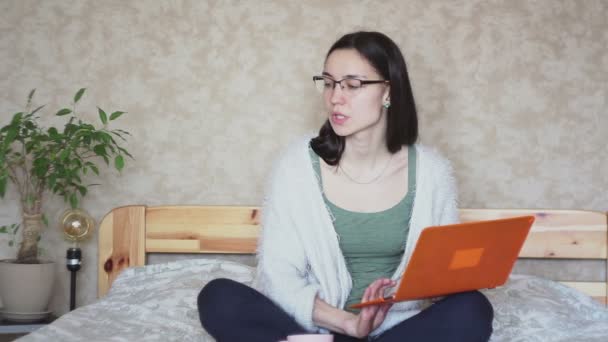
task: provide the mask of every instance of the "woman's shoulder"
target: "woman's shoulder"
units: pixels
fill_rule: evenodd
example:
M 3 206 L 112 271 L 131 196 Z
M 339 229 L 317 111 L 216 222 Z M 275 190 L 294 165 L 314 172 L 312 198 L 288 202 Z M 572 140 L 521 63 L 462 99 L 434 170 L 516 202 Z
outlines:
M 416 143 L 415 145 L 418 157 L 422 159 L 431 164 L 445 164 L 449 165 L 450 163 L 449 159 L 444 156 L 436 147 L 431 146 L 420 143 Z
M 453 173 L 453 169 L 451 161 L 447 158 L 437 148 L 419 143 L 415 145 L 416 147 L 417 155 L 419 166 L 425 174 L 433 174 L 440 178 L 447 177 L 452 177 Z
M 272 169 L 274 177 L 285 174 L 292 176 L 296 173 L 302 172 L 305 168 L 303 166 L 310 161 L 309 146 L 310 139 L 315 135 L 309 134 L 304 134 L 293 139 L 283 146 L 275 156 Z
M 315 136 L 311 133 L 307 133 L 292 139 L 280 149 L 278 155 L 274 161 L 279 164 L 291 163 L 305 156 L 308 156 L 308 152 L 310 144 L 310 140 Z

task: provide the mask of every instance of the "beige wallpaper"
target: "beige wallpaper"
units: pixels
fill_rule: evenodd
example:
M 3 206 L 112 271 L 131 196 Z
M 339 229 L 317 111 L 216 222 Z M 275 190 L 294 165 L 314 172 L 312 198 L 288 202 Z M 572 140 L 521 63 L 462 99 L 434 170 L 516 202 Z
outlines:
M 409 67 L 420 112 L 422 142 L 436 146 L 455 163 L 462 207 L 561 208 L 608 210 L 608 158 L 606 146 L 608 131 L 608 0 L 406 1 L 261 1 L 34 1 L 0 0 L 0 124 L 6 124 L 11 114 L 21 109 L 29 89 L 38 88 L 36 102 L 54 109 L 68 102 L 79 87 L 89 88 L 80 108 L 84 117 L 96 119 L 95 106 L 130 112 L 117 123 L 134 134 L 128 148 L 136 157 L 121 174 L 106 171 L 102 187 L 93 189 L 82 205 L 98 220 L 111 208 L 127 204 L 260 204 L 265 176 L 276 153 L 292 138 L 317 129 L 323 119 L 310 76 L 321 71 L 324 54 L 336 38 L 355 29 L 381 30 L 401 45 Z M 52 307 L 58 314 L 67 311 L 69 275 L 64 266 L 66 243 L 53 225 L 46 233 L 43 243 L 47 256 L 58 261 L 58 280 Z M 78 280 L 78 305 L 93 302 L 96 294 L 96 240 L 84 245 L 84 264 Z M 19 220 L 15 193 L 0 201 L 0 225 Z M 47 215 L 55 221 L 65 206 L 57 197 L 47 202 Z M 0 259 L 14 253 L 0 240 Z

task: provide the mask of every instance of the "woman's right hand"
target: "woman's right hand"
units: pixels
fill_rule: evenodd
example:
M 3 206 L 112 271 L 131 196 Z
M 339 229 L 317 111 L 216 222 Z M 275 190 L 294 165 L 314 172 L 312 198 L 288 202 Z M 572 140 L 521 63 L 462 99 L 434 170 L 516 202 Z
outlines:
M 365 338 L 374 330 L 381 325 L 385 318 L 388 311 L 391 307 L 393 303 L 384 303 L 386 304 L 381 304 L 363 307 L 358 315 L 354 315 L 345 322 L 344 330 L 347 335 L 359 338 Z M 384 292 L 387 288 L 395 286 L 396 284 L 393 280 L 386 278 L 382 278 L 375 281 L 367 287 L 362 298 L 362 302 L 373 300 L 384 296 Z

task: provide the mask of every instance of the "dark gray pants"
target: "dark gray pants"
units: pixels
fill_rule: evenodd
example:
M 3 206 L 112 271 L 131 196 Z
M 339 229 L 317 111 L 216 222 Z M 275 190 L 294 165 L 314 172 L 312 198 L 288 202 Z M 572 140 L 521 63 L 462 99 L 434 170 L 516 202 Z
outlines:
M 289 335 L 306 332 L 294 319 L 261 293 L 247 286 L 229 279 L 215 279 L 208 283 L 200 292 L 198 298 L 199 315 L 202 326 L 219 342 L 274 342 L 283 340 Z M 483 342 L 488 341 L 492 332 L 493 309 L 486 296 L 476 291 L 450 295 L 420 313 L 398 324 L 375 339 L 379 342 L 394 342 L 417 341 Z M 335 333 L 334 342 L 366 341 Z

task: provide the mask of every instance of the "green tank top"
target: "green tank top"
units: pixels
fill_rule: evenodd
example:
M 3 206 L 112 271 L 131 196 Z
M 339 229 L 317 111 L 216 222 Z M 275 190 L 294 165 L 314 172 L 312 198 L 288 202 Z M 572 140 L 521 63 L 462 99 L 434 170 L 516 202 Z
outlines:
M 416 150 L 414 146 L 408 146 L 408 191 L 402 200 L 394 206 L 384 211 L 367 213 L 349 211 L 339 207 L 329 201 L 322 191 L 324 200 L 334 219 L 334 227 L 339 238 L 339 244 L 345 259 L 347 268 L 351 276 L 353 285 L 345 306 L 346 310 L 355 312 L 359 310 L 347 309 L 350 305 L 359 303 L 365 290 L 377 278 L 390 278 L 397 268 L 403 256 L 415 194 L 416 160 Z M 320 157 L 309 147 L 313 167 L 318 176 L 320 189 L 323 189 L 319 161 Z

